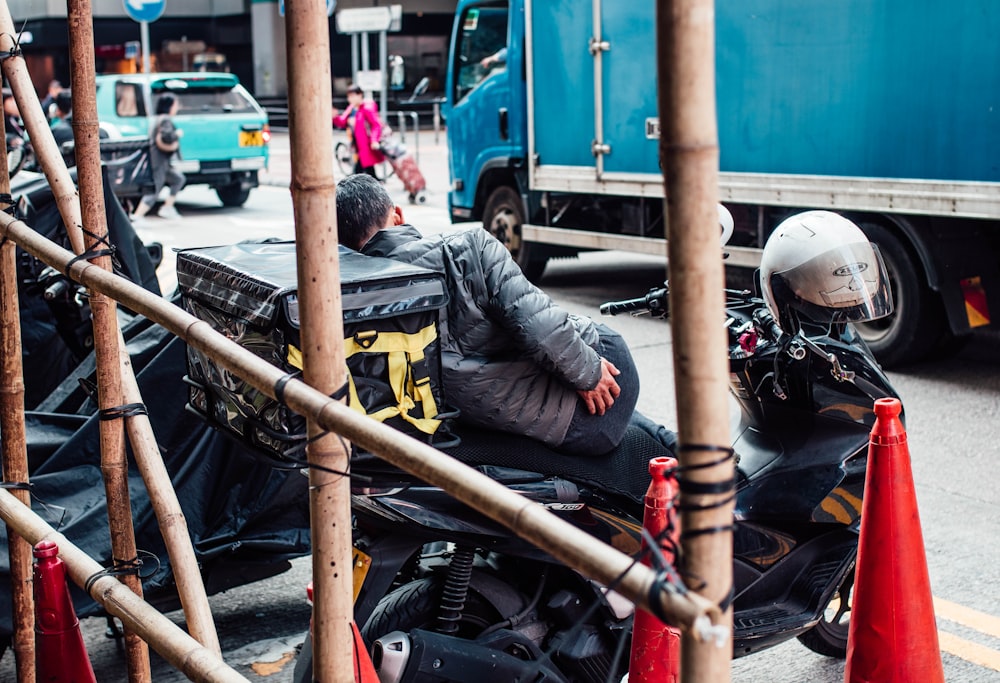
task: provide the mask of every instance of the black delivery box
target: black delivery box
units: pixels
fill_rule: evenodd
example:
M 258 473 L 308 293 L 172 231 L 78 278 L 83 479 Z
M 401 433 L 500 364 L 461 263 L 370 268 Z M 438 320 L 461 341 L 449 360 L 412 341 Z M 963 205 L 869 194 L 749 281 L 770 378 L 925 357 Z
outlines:
M 439 315 L 449 300 L 443 277 L 434 271 L 385 258 L 369 256 L 341 247 L 339 253 L 345 345 L 349 375 L 348 400 L 350 407 L 432 444 L 445 416 L 438 331 Z M 294 242 L 246 242 L 232 245 L 181 250 L 177 256 L 177 278 L 185 310 L 210 324 L 213 328 L 277 367 L 296 374 L 301 368 L 300 324 Z M 305 419 L 215 363 L 204 354 L 188 346 L 189 406 L 210 422 L 232 432 L 254 448 L 271 457 L 288 458 L 305 443 Z

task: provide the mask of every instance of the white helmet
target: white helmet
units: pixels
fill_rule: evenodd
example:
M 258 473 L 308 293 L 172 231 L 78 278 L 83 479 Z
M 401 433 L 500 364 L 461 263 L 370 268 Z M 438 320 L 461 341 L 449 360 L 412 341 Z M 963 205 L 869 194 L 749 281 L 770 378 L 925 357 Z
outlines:
M 793 215 L 779 224 L 766 243 L 761 260 L 761 283 L 766 304 L 784 331 L 793 334 L 798 331 L 798 317 L 821 323 L 870 321 L 891 314 L 893 307 L 885 267 L 878 251 L 854 223 L 835 213 L 815 210 Z

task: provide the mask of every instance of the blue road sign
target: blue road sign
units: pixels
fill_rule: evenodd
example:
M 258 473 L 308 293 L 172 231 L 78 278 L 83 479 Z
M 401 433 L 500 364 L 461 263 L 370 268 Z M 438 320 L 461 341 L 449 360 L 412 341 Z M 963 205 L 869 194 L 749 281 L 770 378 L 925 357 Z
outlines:
M 125 10 L 129 17 L 138 22 L 153 22 L 161 17 L 165 9 L 165 0 L 123 0 Z

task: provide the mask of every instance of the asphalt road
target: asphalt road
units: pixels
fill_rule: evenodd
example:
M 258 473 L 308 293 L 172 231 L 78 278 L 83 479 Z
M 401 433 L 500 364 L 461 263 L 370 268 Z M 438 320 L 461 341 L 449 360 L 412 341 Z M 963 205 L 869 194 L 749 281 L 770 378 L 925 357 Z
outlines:
M 1000 546 L 996 541 L 1000 502 L 996 465 L 1000 404 L 1000 334 L 982 333 L 952 357 L 888 373 L 904 400 L 911 459 L 938 622 L 938 634 L 947 681 L 1000 681 Z M 310 576 L 309 558 L 300 558 L 286 574 L 210 597 L 226 660 L 251 681 L 289 681 L 294 653 L 310 618 L 304 587 Z M 287 141 L 279 133 L 272 146 L 272 166 L 244 209 L 224 209 L 209 190 L 195 187 L 182 192 L 178 206 L 184 217 L 178 220 L 149 219 L 141 237 L 162 242 L 168 250 L 160 275 L 165 288 L 173 287 L 172 248 L 222 243 L 267 236 L 291 238 L 294 234 L 289 187 Z M 573 311 L 595 316 L 602 301 L 636 296 L 663 280 L 663 266 L 655 259 L 611 252 L 552 262 L 541 284 L 558 303 Z M 630 343 L 645 384 L 638 408 L 667 425 L 675 424 L 669 325 L 644 318 L 617 318 L 610 322 Z M 813 682 L 843 681 L 844 663 L 816 655 L 794 642 L 733 662 L 732 677 L 734 681 Z M 421 165 L 428 180 L 428 202 L 410 207 L 400 181 L 390 178 L 387 187 L 406 212 L 408 221 L 427 231 L 451 230 L 444 207 L 448 181 L 443 145 L 433 145 L 429 131 L 422 135 Z M 126 681 L 124 664 L 115 642 L 104 637 L 104 621 L 90 618 L 83 623 L 87 645 L 100 681 Z M 153 655 L 154 681 L 170 683 L 186 679 Z M 13 659 L 9 654 L 0 661 L 0 681 L 13 680 Z M 170 618 L 182 624 L 181 614 L 173 613 Z

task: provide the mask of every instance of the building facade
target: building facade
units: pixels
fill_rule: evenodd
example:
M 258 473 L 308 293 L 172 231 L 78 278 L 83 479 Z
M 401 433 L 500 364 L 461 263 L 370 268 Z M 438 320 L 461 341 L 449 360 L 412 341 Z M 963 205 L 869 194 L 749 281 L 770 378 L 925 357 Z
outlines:
M 278 0 L 166 0 L 162 17 L 149 25 L 151 71 L 230 70 L 259 98 L 287 96 L 287 72 L 284 20 Z M 443 90 L 448 43 L 456 0 L 337 0 L 335 10 L 384 5 L 402 5 L 401 29 L 387 36 L 387 53 L 403 58 L 406 76 L 404 89 L 410 89 L 422 76 L 431 79 L 430 93 Z M 36 90 L 41 94 L 54 78 L 69 85 L 70 73 L 66 0 L 7 0 L 15 26 L 26 33 L 21 47 Z M 92 8 L 98 73 L 141 71 L 140 25 L 126 14 L 124 3 L 143 0 L 93 0 Z M 337 34 L 334 17 L 329 17 L 334 94 L 342 92 L 353 77 L 351 36 Z M 377 40 L 371 39 L 370 47 L 373 63 L 378 53 Z

